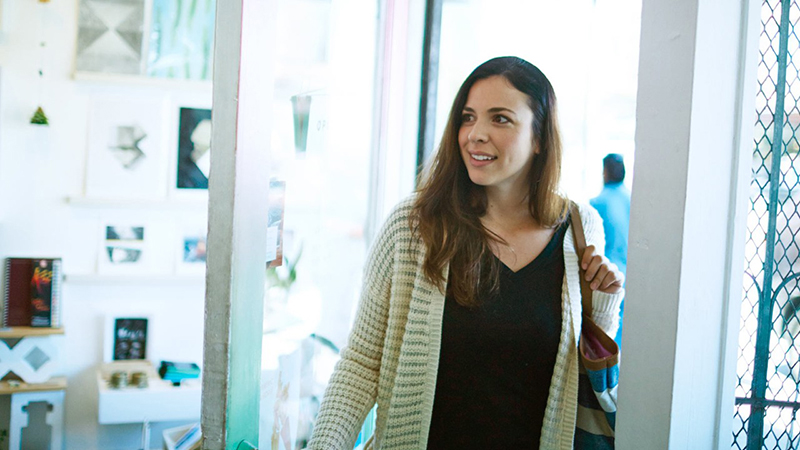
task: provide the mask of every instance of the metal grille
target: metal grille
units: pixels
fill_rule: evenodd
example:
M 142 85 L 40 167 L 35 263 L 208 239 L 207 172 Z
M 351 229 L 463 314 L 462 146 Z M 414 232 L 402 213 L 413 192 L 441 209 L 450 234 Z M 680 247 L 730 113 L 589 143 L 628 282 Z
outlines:
M 798 132 L 800 125 L 800 70 L 793 57 L 800 52 L 800 41 L 795 29 L 800 19 L 798 0 L 765 0 L 762 7 L 758 75 L 759 87 L 756 100 L 757 117 L 755 131 L 748 231 L 745 252 L 745 271 L 737 372 L 736 406 L 734 414 L 733 449 L 800 449 L 800 423 L 796 420 L 800 404 L 800 318 L 800 249 L 797 238 L 800 233 L 800 166 Z

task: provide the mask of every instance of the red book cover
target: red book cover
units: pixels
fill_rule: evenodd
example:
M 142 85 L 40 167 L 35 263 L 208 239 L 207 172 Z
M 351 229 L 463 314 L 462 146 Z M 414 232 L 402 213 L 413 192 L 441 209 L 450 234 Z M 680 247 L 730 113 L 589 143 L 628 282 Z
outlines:
M 54 306 L 55 287 L 54 282 L 54 266 L 55 260 L 51 259 L 35 259 L 33 262 L 33 275 L 30 283 L 31 301 L 31 311 L 30 326 L 37 327 L 52 327 L 52 310 Z
M 31 322 L 31 283 L 33 276 L 34 260 L 29 258 L 7 258 L 5 262 L 4 304 L 3 317 L 3 327 L 18 326 L 30 326 Z

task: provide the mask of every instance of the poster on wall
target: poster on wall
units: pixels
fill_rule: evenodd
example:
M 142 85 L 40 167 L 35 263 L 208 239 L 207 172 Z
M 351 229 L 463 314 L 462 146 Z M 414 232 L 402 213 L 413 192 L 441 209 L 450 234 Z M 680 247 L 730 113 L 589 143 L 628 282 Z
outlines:
M 92 101 L 88 119 L 88 144 L 86 164 L 85 196 L 95 198 L 118 199 L 158 199 L 166 196 L 165 152 L 163 123 L 164 103 L 160 100 L 139 100 L 124 98 L 99 98 Z
M 115 318 L 113 329 L 113 351 L 112 360 L 133 360 L 146 359 L 147 352 L 148 318 Z
M 212 71 L 215 7 L 215 0 L 152 0 L 151 29 L 146 71 L 148 76 L 167 78 L 199 80 L 210 80 Z
M 181 189 L 208 189 L 208 177 L 210 169 L 211 135 L 211 110 L 198 108 L 180 108 L 179 123 L 176 188 Z
M 137 75 L 142 74 L 145 62 L 142 57 L 146 50 L 145 33 L 145 0 L 79 0 L 78 32 L 75 61 L 75 67 L 77 72 L 93 72 Z

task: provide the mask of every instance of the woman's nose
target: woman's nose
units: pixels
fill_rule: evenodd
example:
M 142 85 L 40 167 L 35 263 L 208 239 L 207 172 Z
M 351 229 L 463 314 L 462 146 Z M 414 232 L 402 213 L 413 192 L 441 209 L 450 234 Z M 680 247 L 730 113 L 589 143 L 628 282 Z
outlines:
M 470 130 L 469 136 L 469 140 L 473 142 L 486 142 L 488 137 L 486 126 L 481 120 L 477 120 L 474 124 Z

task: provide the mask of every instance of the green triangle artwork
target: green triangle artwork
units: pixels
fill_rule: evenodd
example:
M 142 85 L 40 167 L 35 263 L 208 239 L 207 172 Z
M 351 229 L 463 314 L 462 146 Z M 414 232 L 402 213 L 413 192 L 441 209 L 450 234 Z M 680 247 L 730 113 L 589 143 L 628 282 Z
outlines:
M 40 125 L 45 125 L 45 126 L 49 125 L 49 121 L 42 108 L 43 107 L 38 107 L 30 121 L 31 124 Z

